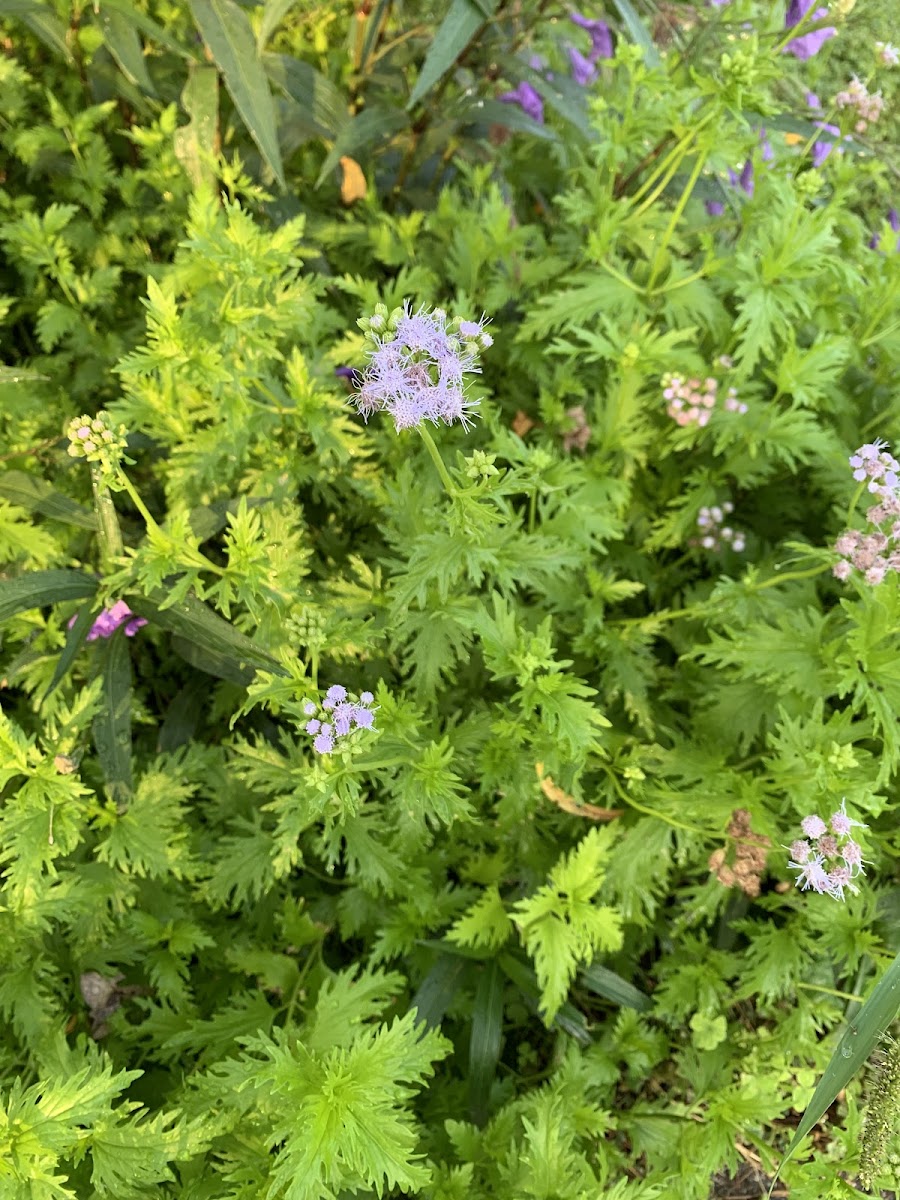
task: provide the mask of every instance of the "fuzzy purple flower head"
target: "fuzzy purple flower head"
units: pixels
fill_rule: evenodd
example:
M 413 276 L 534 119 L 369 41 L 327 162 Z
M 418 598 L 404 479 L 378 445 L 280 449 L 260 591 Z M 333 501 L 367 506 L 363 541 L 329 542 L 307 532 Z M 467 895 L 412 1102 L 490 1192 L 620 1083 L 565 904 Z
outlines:
M 109 638 L 123 624 L 126 637 L 133 637 L 140 628 L 147 624 L 147 619 L 136 616 L 124 601 L 118 601 L 111 608 L 103 610 L 95 620 L 87 636 L 87 641 L 94 641 L 100 638 Z M 68 628 L 72 628 L 78 616 L 73 616 L 68 623 Z
M 304 703 L 304 713 L 309 718 L 304 727 L 305 732 L 313 739 L 313 748 L 319 754 L 331 754 L 338 743 L 345 739 L 349 739 L 356 730 L 374 729 L 373 693 L 364 690 L 356 699 L 341 685 L 334 685 L 328 689 L 320 705 L 311 700 Z
M 591 51 L 588 57 L 592 64 L 599 59 L 613 57 L 613 50 L 612 35 L 609 27 L 606 22 L 600 19 L 593 19 L 576 12 L 571 12 L 568 17 L 572 22 L 587 31 L 591 38 Z
M 795 884 L 804 891 L 810 889 L 843 901 L 845 889 L 857 895 L 859 889 L 852 880 L 864 874 L 861 846 L 850 837 L 853 828 L 866 828 L 865 824 L 854 820 L 846 814 L 845 800 L 841 802 L 840 809 L 832 815 L 828 824 L 818 815 L 808 815 L 801 823 L 803 837 L 794 841 L 789 848 L 791 856 L 789 867 L 799 873 Z
M 486 317 L 477 321 L 450 319 L 442 309 L 412 311 L 409 301 L 389 314 L 385 305 L 377 305 L 373 315 L 358 322 L 372 346 L 367 367 L 351 400 L 365 420 L 378 411 L 388 412 L 398 430 L 418 426 L 425 420 L 450 424 L 458 421 L 468 430 L 479 402 L 469 396 L 466 376 L 480 371 L 480 353 L 492 345 L 493 339 L 485 331 Z
M 817 53 L 828 39 L 836 35 L 836 28 L 830 26 L 810 31 L 788 42 L 784 50 L 800 60 L 807 60 Z M 792 28 L 797 25 L 806 17 L 816 0 L 791 0 L 785 19 L 785 29 Z M 828 7 L 819 7 L 812 13 L 811 22 L 817 22 L 828 17 Z

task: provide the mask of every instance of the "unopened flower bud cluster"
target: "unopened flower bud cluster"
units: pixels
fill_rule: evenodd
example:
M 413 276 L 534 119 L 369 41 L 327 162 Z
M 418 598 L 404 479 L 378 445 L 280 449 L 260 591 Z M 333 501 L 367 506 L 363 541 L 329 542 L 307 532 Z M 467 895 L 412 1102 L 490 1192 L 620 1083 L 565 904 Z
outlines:
M 853 125 L 854 131 L 861 134 L 866 132 L 869 125 L 877 122 L 883 113 L 885 103 L 881 92 L 869 93 L 865 84 L 855 77 L 846 88 L 835 95 L 834 104 L 837 109 L 851 109 L 855 111 L 857 118 Z
M 868 509 L 866 515 L 868 528 L 864 530 L 847 530 L 838 537 L 833 550 L 841 557 L 833 568 L 833 573 L 838 580 L 846 581 L 855 569 L 861 573 L 866 583 L 874 586 L 882 582 L 889 571 L 900 572 L 900 463 L 886 450 L 886 443 L 878 440 L 859 448 L 849 459 L 854 479 L 860 483 L 867 481 L 867 490 L 878 497 L 879 502 Z
M 686 379 L 679 374 L 668 373 L 662 377 L 663 398 L 667 403 L 667 414 L 680 426 L 696 425 L 700 427 L 706 426 L 720 399 L 718 392 L 719 384 L 714 377 Z M 721 406 L 727 411 L 742 414 L 747 413 L 747 405 L 739 400 L 737 390 L 733 387 L 729 387 Z
M 94 417 L 85 415 L 72 419 L 67 426 L 66 435 L 69 439 L 68 454 L 73 457 L 84 457 L 90 462 L 98 462 L 118 458 L 126 445 L 126 430 L 124 425 L 119 425 L 117 429 L 113 428 L 104 412 Z
M 743 552 L 746 545 L 745 534 L 725 523 L 728 515 L 733 512 L 735 506 L 729 501 L 725 501 L 721 505 L 705 506 L 698 511 L 697 525 L 700 532 L 696 538 L 692 539 L 690 544 L 712 552 L 718 552 L 727 546 L 738 553 Z
M 480 372 L 480 353 L 494 343 L 486 331 L 487 317 L 474 321 L 451 318 L 440 308 L 429 311 L 422 307 L 414 314 L 408 301 L 402 306 L 390 312 L 384 304 L 377 305 L 372 316 L 360 319 L 358 323 L 372 347 L 369 351 L 369 362 L 351 399 L 365 420 L 381 410 L 391 415 L 397 430 L 418 426 L 426 419 L 436 424 L 460 422 L 466 429 L 471 425 L 479 400 L 469 397 L 467 375 Z
M 795 884 L 803 890 L 810 889 L 843 901 L 845 889 L 857 895 L 858 889 L 853 880 L 864 873 L 861 846 L 850 837 L 852 827 L 867 828 L 864 824 L 848 817 L 843 800 L 840 809 L 832 815 L 828 824 L 818 815 L 806 816 L 801 823 L 803 838 L 794 841 L 790 847 L 791 860 L 788 865 L 799 873 Z
M 363 691 L 355 700 L 342 685 L 334 685 L 329 688 L 320 706 L 315 701 L 306 701 L 304 711 L 309 719 L 304 727 L 306 733 L 313 738 L 313 749 L 320 754 L 330 754 L 338 743 L 348 738 L 358 729 L 374 729 L 373 693 Z

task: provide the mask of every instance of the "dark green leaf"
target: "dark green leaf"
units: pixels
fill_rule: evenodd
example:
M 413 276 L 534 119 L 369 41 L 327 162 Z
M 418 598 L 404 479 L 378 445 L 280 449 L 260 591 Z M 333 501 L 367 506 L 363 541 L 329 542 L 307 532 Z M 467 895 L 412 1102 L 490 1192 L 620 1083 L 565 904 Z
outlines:
M 57 491 L 45 480 L 22 471 L 13 470 L 0 473 L 0 495 L 15 505 L 51 518 L 84 528 L 93 530 L 97 528 L 97 521 L 93 512 Z
M 900 1009 L 900 955 L 898 955 L 875 986 L 871 994 L 847 1026 L 807 1106 L 778 1170 L 782 1169 L 798 1145 L 822 1117 L 868 1059 Z
M 605 999 L 621 1006 L 634 1008 L 639 1011 L 646 1011 L 653 1005 L 650 997 L 619 975 L 598 964 L 591 964 L 580 972 L 578 977 L 581 984 Z
M 218 665 L 221 669 L 211 672 L 246 683 L 258 667 L 280 675 L 285 673 L 281 665 L 264 650 L 203 602 L 192 596 L 169 607 L 161 608 L 166 594 L 159 589 L 150 598 L 137 595 L 126 597 L 131 609 L 157 627 L 179 636 L 192 646 L 196 655 L 207 655 L 210 663 Z M 202 659 L 194 657 L 193 665 L 201 665 Z
M 90 576 L 79 571 L 66 569 L 56 569 L 32 572 L 7 580 L 0 580 L 0 621 L 4 621 L 20 612 L 66 600 L 81 599 L 93 595 L 97 587 L 97 581 Z
M 408 120 L 405 114 L 397 110 L 371 106 L 348 122 L 339 133 L 334 145 L 324 161 L 316 184 L 317 188 L 332 170 L 337 166 L 341 157 L 354 154 L 360 149 L 367 149 L 374 146 L 386 137 L 391 135 L 408 126 Z
M 541 993 L 535 972 L 528 964 L 509 954 L 501 954 L 497 960 L 501 969 L 507 976 L 522 992 L 533 1011 L 538 1012 Z M 592 1041 L 584 1015 L 569 1002 L 565 1002 L 552 1021 L 553 1025 L 563 1030 L 582 1044 L 587 1045 Z
M 129 641 L 121 627 L 111 637 L 98 640 L 98 672 L 102 679 L 103 705 L 93 721 L 93 737 L 109 797 L 121 808 L 125 806 L 132 793 L 131 697 L 132 677 Z
M 438 958 L 421 983 L 410 1003 L 410 1008 L 416 1008 L 419 1020 L 424 1021 L 428 1029 L 439 1025 L 465 973 L 469 969 L 463 957 L 443 953 Z
M 191 60 L 195 59 L 194 53 L 174 39 L 160 25 L 138 9 L 128 0 L 100 0 L 102 9 L 113 10 L 126 19 L 145 36 L 161 46 L 182 57 Z
M 482 0 L 481 4 L 472 0 L 452 0 L 450 9 L 434 37 L 406 108 L 413 108 L 453 66 L 478 30 L 494 14 L 499 0 Z
M 102 5 L 98 17 L 106 46 L 120 68 L 129 80 L 151 95 L 157 94 L 148 72 L 141 42 L 131 14 L 126 15 L 117 9 L 106 5 Z
M 72 626 L 67 631 L 66 642 L 61 652 L 51 681 L 44 695 L 45 700 L 55 689 L 68 672 L 85 641 L 94 619 L 96 609 L 92 602 L 88 602 L 80 609 Z
M 544 140 L 559 141 L 559 135 L 556 131 L 536 121 L 523 112 L 519 105 L 507 104 L 497 100 L 484 100 L 475 103 L 460 116 L 459 126 L 470 130 L 483 124 L 486 128 L 492 125 L 499 125 L 512 131 L 525 133 Z
M 649 31 L 635 10 L 630 0 L 612 0 L 633 42 L 643 49 L 645 62 L 652 67 L 659 66 L 661 61 L 660 55 Z
M 375 46 L 383 20 L 392 0 L 378 0 L 368 15 L 364 41 L 359 64 L 359 72 L 364 72 Z
M 217 65 L 222 72 L 226 86 L 242 119 L 279 184 L 284 188 L 285 183 L 278 141 L 275 109 L 267 80 L 248 18 L 233 0 L 189 0 L 191 10 L 198 27 Z
M 169 705 L 165 718 L 158 734 L 157 749 L 159 753 L 167 753 L 175 750 L 189 742 L 196 731 L 203 708 L 203 697 L 209 693 L 209 683 L 199 676 L 194 676 L 175 696 Z
M 497 960 L 492 958 L 482 969 L 475 998 L 470 1039 L 469 1068 L 469 1100 L 472 1119 L 478 1124 L 483 1124 L 488 1114 L 490 1089 L 495 1077 L 501 1049 L 502 1031 L 504 977 Z
M 39 0 L 0 0 L 0 18 L 7 16 L 19 17 L 45 45 L 71 63 L 73 60 L 66 41 L 66 28 L 49 6 Z
M 335 138 L 339 132 L 349 121 L 348 100 L 332 82 L 308 64 L 283 54 L 264 54 L 262 60 L 267 74 L 272 84 L 298 105 L 302 117 L 311 137 Z

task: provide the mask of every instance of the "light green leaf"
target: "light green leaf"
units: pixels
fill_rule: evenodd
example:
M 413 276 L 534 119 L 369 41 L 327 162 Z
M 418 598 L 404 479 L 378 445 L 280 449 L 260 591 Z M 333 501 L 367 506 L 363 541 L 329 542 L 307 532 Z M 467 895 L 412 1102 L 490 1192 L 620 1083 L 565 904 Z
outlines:
M 190 177 L 195 188 L 212 184 L 216 176 L 211 157 L 216 146 L 219 106 L 219 82 L 217 68 L 211 65 L 192 62 L 189 66 L 188 79 L 181 94 L 181 105 L 190 118 L 189 123 L 175 131 L 173 145 L 176 156 Z
M 406 108 L 412 109 L 452 67 L 478 30 L 494 14 L 499 0 L 483 0 L 480 4 L 472 0 L 452 0 L 450 10 L 435 35 Z
M 44 44 L 72 64 L 73 60 L 66 41 L 66 28 L 49 6 L 39 0 L 0 0 L 0 18 L 8 16 L 19 17 Z
M 227 88 L 241 117 L 282 189 L 286 187 L 278 141 L 275 109 L 268 83 L 248 18 L 233 0 L 189 0 L 191 10 L 198 27 L 224 77 Z
M 623 23 L 627 29 L 633 41 L 643 49 L 645 62 L 652 67 L 659 66 L 661 62 L 660 56 L 649 30 L 639 16 L 630 0 L 612 0 Z

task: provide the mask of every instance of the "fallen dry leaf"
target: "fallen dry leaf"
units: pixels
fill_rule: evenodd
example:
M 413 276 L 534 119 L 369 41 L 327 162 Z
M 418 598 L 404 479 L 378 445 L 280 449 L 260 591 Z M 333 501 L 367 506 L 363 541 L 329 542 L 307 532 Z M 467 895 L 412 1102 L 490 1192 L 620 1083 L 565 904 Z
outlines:
M 567 813 L 588 818 L 592 820 L 601 821 L 612 820 L 622 815 L 623 810 L 602 808 L 589 804 L 578 804 L 575 799 L 555 784 L 549 775 L 545 776 L 543 763 L 536 763 L 536 772 L 541 789 L 545 796 Z

